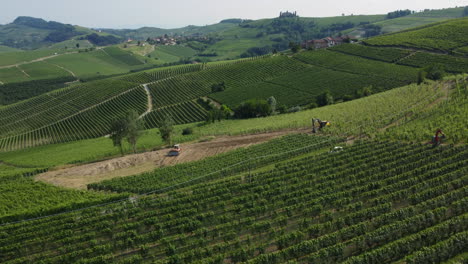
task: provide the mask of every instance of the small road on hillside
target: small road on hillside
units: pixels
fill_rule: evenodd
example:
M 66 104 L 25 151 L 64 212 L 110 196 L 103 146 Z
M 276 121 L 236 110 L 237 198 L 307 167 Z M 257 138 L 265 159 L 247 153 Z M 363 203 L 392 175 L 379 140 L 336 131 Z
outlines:
M 79 52 L 67 52 L 69 53 L 56 54 L 44 57 L 39 58 L 29 61 L 22 62 L 10 65 L 0 66 L 0 69 L 10 68 L 15 67 L 17 67 L 24 64 L 28 64 L 41 61 L 52 58 L 63 55 L 78 53 Z
M 124 156 L 94 163 L 79 165 L 51 170 L 45 173 L 37 175 L 34 179 L 58 186 L 84 190 L 87 188 L 87 184 L 94 183 L 109 179 L 133 175 L 151 171 L 160 167 L 171 166 L 182 163 L 199 160 L 239 148 L 246 147 L 256 144 L 262 143 L 281 136 L 292 133 L 306 133 L 310 129 L 298 129 L 294 130 L 288 130 L 258 134 L 234 136 L 220 136 L 208 141 L 187 143 L 181 145 L 182 153 L 176 157 L 171 157 L 167 156 L 169 149 L 163 149 L 155 151 Z
M 139 116 L 139 119 L 143 118 L 145 116 L 150 113 L 153 109 L 152 97 L 150 91 L 148 87 L 148 84 L 143 84 L 143 87 L 147 95 L 148 99 L 147 105 L 148 105 L 146 112 Z
M 74 77 L 76 78 L 76 77 L 75 73 L 70 70 L 66 68 L 56 64 L 51 64 L 53 65 L 64 70 L 68 72 Z

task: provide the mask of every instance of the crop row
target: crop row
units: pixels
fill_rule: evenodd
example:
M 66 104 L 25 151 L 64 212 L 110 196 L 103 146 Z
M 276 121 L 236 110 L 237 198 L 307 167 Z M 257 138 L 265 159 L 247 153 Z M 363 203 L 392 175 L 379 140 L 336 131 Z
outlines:
M 62 119 L 30 131 L 1 139 L 0 146 L 0 150 L 11 150 L 47 144 L 71 141 L 108 135 L 111 122 L 116 118 L 124 116 L 130 110 L 134 110 L 142 114 L 146 109 L 147 95 L 141 87 L 138 87 L 121 94 L 120 95 L 86 109 L 77 112 Z
M 468 23 L 468 19 L 462 17 L 461 19 L 451 20 L 433 25 L 420 28 L 399 33 L 384 35 L 371 38 L 363 41 L 367 44 L 379 46 L 393 46 L 424 49 L 434 51 L 438 51 L 447 52 L 462 46 L 465 46 L 468 41 L 468 37 L 466 34 L 466 30 Z
M 332 48 L 329 50 L 340 52 L 346 54 L 353 55 L 361 57 L 370 59 L 379 60 L 392 63 L 398 61 L 398 60 L 411 54 L 412 51 L 403 49 L 393 48 L 382 48 L 366 46 L 354 44 L 347 44 L 343 45 L 339 45 Z
M 457 73 L 463 73 L 468 72 L 468 60 L 467 58 L 451 56 L 452 55 L 432 54 L 424 52 L 417 52 L 417 53 L 402 60 L 398 63 L 400 64 L 422 68 L 434 64 L 442 64 L 445 68 L 445 70 L 450 72 Z
M 207 111 L 202 107 L 198 104 L 193 101 L 189 101 L 178 104 L 170 105 L 154 110 L 144 117 L 145 123 L 146 128 L 150 128 L 159 127 L 164 119 L 168 116 L 172 118 L 175 124 L 180 124 L 191 123 L 206 120 L 207 115 Z
M 440 241 L 467 230 L 467 215 L 465 210 L 468 203 L 466 147 L 445 147 L 433 149 L 417 144 L 403 144 L 388 142 L 363 142 L 347 147 L 340 153 L 321 153 L 283 162 L 268 171 L 229 176 L 157 195 L 130 200 L 126 203 L 102 208 L 96 208 L 35 221 L 0 227 L 0 261 L 7 263 L 28 263 L 41 260 L 53 263 L 75 262 L 88 263 L 110 262 L 125 263 L 137 262 L 172 263 L 209 263 L 218 262 L 281 263 L 296 259 L 301 262 L 323 263 L 327 261 L 357 263 L 375 262 L 386 263 L 404 258 Z M 455 251 L 447 247 L 438 249 L 440 254 L 453 255 Z
M 134 87 L 134 84 L 120 81 L 107 81 L 98 81 L 81 85 L 78 85 L 44 94 L 40 96 L 0 109 L 0 119 L 1 123 L 0 128 L 0 137 L 27 132 L 50 124 L 90 107 L 100 103 L 103 101 L 118 95 Z
M 395 79 L 406 83 L 410 83 L 416 81 L 417 75 L 417 70 L 411 67 L 397 65 L 353 56 L 341 54 L 336 52 L 325 50 L 320 50 L 318 51 L 306 52 L 298 54 L 294 58 L 306 63 L 323 67 L 336 70 L 352 73 L 368 76 L 374 76 L 387 79 Z

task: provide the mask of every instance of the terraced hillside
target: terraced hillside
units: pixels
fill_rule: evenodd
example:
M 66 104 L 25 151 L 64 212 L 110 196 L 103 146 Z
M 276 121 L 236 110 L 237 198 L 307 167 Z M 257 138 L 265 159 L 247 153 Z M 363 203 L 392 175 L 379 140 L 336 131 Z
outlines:
M 162 194 L 136 198 L 117 204 L 0 227 L 1 262 L 6 263 L 18 263 L 44 261 L 51 263 L 75 262 L 160 263 L 188 262 L 197 263 L 217 262 L 282 263 L 289 261 L 304 263 L 342 262 L 347 263 L 390 263 L 394 261 L 421 263 L 428 259 L 443 261 L 465 252 L 467 243 L 467 157 L 467 147 L 444 147 L 433 149 L 425 145 L 388 142 L 362 141 L 346 147 L 339 153 L 315 153 L 278 163 L 272 168 L 209 180 Z

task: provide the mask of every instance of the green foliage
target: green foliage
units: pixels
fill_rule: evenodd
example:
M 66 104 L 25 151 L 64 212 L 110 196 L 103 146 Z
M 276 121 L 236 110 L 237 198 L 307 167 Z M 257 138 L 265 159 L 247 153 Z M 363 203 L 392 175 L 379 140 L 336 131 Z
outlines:
M 387 16 L 388 19 L 392 19 L 405 16 L 412 14 L 412 11 L 408 9 L 404 10 L 399 10 L 391 12 L 388 13 Z
M 432 80 L 440 80 L 444 77 L 445 73 L 445 66 L 442 64 L 433 64 L 424 68 L 425 73 L 425 77 Z
M 325 91 L 325 92 L 318 96 L 317 97 L 316 101 L 318 105 L 319 106 L 323 106 L 330 105 L 334 103 L 334 99 L 333 96 L 329 91 Z
M 182 135 L 189 135 L 193 134 L 193 129 L 190 127 L 186 127 L 188 128 L 184 128 L 182 131 Z
M 211 92 L 215 93 L 216 92 L 220 92 L 225 90 L 226 89 L 225 84 L 224 82 L 220 82 L 220 83 L 213 84 L 211 87 Z
M 87 35 L 85 38 L 95 45 L 100 46 L 104 46 L 116 44 L 120 43 L 122 40 L 122 39 L 115 36 L 111 35 L 104 36 L 96 34 L 97 33 L 94 33 Z
M 277 105 L 277 101 L 275 97 L 273 96 L 272 96 L 268 98 L 267 101 L 270 106 L 272 114 L 273 113 L 277 112 L 276 111 Z
M 160 134 L 163 141 L 170 145 L 171 145 L 174 131 L 174 121 L 170 115 L 166 115 L 165 117 L 158 128 Z
M 122 146 L 122 142 L 126 135 L 127 127 L 128 124 L 125 119 L 121 118 L 117 119 L 115 119 L 111 124 L 110 130 L 109 134 L 114 146 L 119 148 L 122 156 L 124 155 Z
M 259 99 L 251 99 L 242 103 L 234 109 L 234 116 L 237 118 L 243 118 L 264 117 L 270 115 L 272 111 L 271 105 L 265 100 Z
M 143 130 L 144 126 L 144 120 L 139 118 L 139 116 L 138 112 L 132 109 L 127 113 L 126 120 L 126 127 L 125 136 L 128 142 L 132 147 L 134 153 L 136 153 L 136 147 L 137 141 L 141 135 L 141 130 Z
M 381 34 L 382 28 L 380 25 L 374 24 L 366 24 L 362 26 L 362 27 L 364 31 L 364 36 L 367 38 L 374 37 L 372 36 L 377 36 Z

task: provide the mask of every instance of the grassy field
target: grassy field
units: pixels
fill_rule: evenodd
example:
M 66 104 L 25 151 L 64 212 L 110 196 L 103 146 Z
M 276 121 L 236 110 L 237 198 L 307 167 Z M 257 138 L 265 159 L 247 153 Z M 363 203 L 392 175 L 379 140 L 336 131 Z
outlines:
M 55 55 L 55 53 L 59 54 L 67 52 L 68 51 L 57 49 L 42 49 L 40 50 L 29 51 L 11 52 L 5 52 L 0 54 L 0 66 L 4 66 L 13 65 L 19 63 L 28 62 L 36 59 Z
M 129 72 L 133 67 L 122 62 L 110 56 L 101 50 L 95 50 L 95 51 L 72 54 L 65 55 L 56 57 L 49 60 L 47 60 L 51 63 L 59 65 L 72 71 L 78 76 L 82 77 L 86 77 L 104 75 L 109 75 L 122 73 Z
M 11 67 L 13 68 L 8 68 L 0 69 L 0 81 L 4 83 L 13 82 L 20 82 L 29 81 L 32 79 L 25 74 L 17 67 Z
M 78 47 L 77 49 L 76 45 L 79 44 L 79 49 L 91 48 L 95 46 L 87 40 L 82 40 L 70 39 L 72 40 L 68 40 L 54 44 L 47 48 L 48 49 L 57 49 L 74 50 L 78 50 Z

